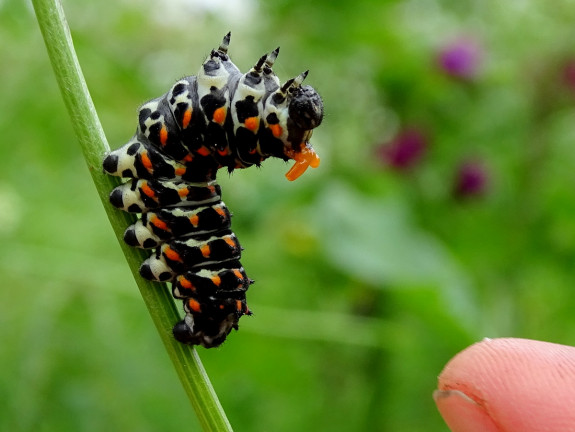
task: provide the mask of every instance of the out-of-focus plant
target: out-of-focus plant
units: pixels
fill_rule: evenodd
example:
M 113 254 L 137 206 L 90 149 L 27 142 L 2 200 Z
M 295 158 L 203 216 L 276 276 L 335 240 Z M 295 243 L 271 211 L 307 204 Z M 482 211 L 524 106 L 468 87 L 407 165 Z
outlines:
M 483 163 L 476 161 L 465 161 L 457 168 L 453 189 L 454 196 L 461 199 L 479 196 L 485 193 L 487 185 L 487 173 Z
M 575 59 L 569 59 L 564 63 L 563 68 L 563 79 L 564 83 L 571 91 L 575 92 Z
M 421 130 L 412 127 L 401 131 L 389 142 L 381 145 L 376 149 L 379 159 L 385 164 L 396 170 L 401 171 L 408 170 L 420 162 L 428 146 L 428 139 Z
M 477 76 L 481 63 L 482 51 L 480 46 L 476 40 L 470 37 L 462 37 L 453 40 L 445 45 L 439 52 L 437 58 L 438 65 L 447 75 L 464 80 L 471 80 Z

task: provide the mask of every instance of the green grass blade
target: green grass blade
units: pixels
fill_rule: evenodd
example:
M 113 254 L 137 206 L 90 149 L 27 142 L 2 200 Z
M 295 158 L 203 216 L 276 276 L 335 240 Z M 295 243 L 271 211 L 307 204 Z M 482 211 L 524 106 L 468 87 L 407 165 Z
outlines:
M 128 247 L 122 240 L 123 232 L 128 224 L 133 222 L 133 217 L 112 207 L 107 199 L 111 189 L 119 184 L 119 179 L 104 175 L 101 165 L 102 158 L 109 148 L 77 59 L 63 10 L 59 0 L 33 0 L 34 7 L 52 65 L 64 100 L 95 185 L 113 228 L 135 278 L 147 307 L 187 394 L 205 431 L 228 431 L 232 430 L 195 349 L 184 346 L 174 340 L 171 333 L 171 326 L 180 319 L 177 309 L 167 287 L 143 280 L 138 274 L 139 265 L 146 257 L 143 251 Z

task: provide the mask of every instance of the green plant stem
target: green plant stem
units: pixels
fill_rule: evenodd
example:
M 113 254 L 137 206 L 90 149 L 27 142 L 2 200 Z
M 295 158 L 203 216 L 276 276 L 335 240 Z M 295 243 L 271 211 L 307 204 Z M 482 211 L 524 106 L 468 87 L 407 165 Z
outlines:
M 198 416 L 200 423 L 205 431 L 228 431 L 232 430 L 195 349 L 184 346 L 173 339 L 170 329 L 180 318 L 167 287 L 143 280 L 138 274 L 139 265 L 146 256 L 143 252 L 125 245 L 122 240 L 124 228 L 133 221 L 133 217 L 112 207 L 108 200 L 110 190 L 119 184 L 119 179 L 104 175 L 101 165 L 102 158 L 109 148 L 74 51 L 72 40 L 62 7 L 59 0 L 33 0 L 35 12 L 60 89 L 91 174 L 102 202 L 152 318 L 183 385 Z

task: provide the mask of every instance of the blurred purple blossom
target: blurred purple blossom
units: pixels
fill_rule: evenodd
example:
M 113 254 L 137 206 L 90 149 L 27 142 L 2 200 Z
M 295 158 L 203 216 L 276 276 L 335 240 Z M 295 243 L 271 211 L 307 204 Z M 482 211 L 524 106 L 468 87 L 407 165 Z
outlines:
M 427 139 L 421 131 L 415 128 L 409 128 L 399 132 L 391 141 L 378 147 L 377 153 L 378 158 L 391 167 L 400 171 L 409 169 L 416 164 L 420 160 L 424 153 L 428 144 Z
M 481 195 L 484 193 L 487 185 L 487 173 L 484 165 L 477 161 L 469 161 L 461 164 L 457 172 L 453 191 L 456 198 L 464 198 Z
M 468 80 L 473 79 L 477 74 L 481 62 L 482 52 L 481 48 L 477 42 L 470 38 L 460 38 L 449 43 L 442 48 L 438 55 L 438 60 L 440 68 L 448 75 L 457 78 Z
M 571 59 L 566 62 L 563 67 L 563 80 L 566 86 L 575 92 L 575 59 Z

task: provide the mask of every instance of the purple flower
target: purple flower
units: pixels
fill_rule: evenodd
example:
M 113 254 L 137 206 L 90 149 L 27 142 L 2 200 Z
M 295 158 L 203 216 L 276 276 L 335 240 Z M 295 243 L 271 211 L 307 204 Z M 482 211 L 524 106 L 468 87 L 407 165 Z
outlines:
M 399 132 L 391 141 L 380 146 L 377 150 L 378 157 L 389 166 L 398 170 L 407 170 L 416 164 L 422 157 L 427 146 L 427 139 L 420 131 L 414 128 L 410 128 Z
M 575 59 L 571 59 L 564 64 L 563 69 L 563 81 L 567 87 L 571 89 L 573 91 L 575 91 Z
M 471 161 L 469 162 L 464 162 L 459 168 L 456 177 L 453 191 L 456 198 L 465 198 L 482 195 L 485 191 L 487 183 L 487 173 L 483 164 L 477 161 Z
M 481 59 L 481 48 L 474 40 L 467 38 L 460 38 L 448 44 L 441 49 L 438 56 L 439 65 L 446 74 L 453 77 L 468 80 L 473 79 L 477 74 Z

